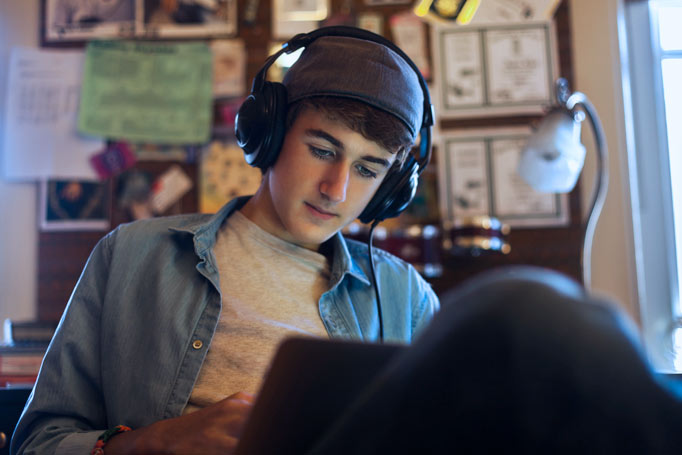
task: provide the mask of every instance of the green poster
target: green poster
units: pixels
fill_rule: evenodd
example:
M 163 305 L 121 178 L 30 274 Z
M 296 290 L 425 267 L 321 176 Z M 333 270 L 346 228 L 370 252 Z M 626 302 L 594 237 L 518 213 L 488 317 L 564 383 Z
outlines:
M 206 43 L 184 43 L 174 44 L 151 42 L 112 41 L 93 41 L 87 45 L 78 122 L 78 130 L 83 134 L 133 142 L 146 142 L 170 144 L 204 143 L 209 140 L 212 115 L 212 55 Z

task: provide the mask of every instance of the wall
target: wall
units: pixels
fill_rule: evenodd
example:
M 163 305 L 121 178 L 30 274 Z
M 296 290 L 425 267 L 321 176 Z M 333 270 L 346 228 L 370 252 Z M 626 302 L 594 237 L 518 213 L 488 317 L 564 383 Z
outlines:
M 33 183 L 10 183 L 0 176 L 0 320 L 8 318 L 23 319 L 33 318 L 36 312 L 37 244 L 36 216 L 37 212 L 37 186 Z M 39 0 L 2 0 L 0 6 L 0 138 L 3 133 L 5 104 L 6 100 L 7 64 L 11 47 L 16 45 L 38 47 Z M 0 175 L 5 174 L 0 169 Z M 0 154 L 2 145 L 0 140 Z
M 616 20 L 622 0 L 570 0 L 575 89 L 586 93 L 597 109 L 603 122 L 610 149 L 610 163 L 611 179 L 609 193 L 595 236 L 593 252 L 592 286 L 595 291 L 620 301 L 637 318 L 636 289 L 632 241 L 632 225 L 629 210 L 629 189 L 627 180 L 623 178 L 627 173 L 620 79 Z M 9 183 L 0 178 L 0 291 L 0 318 L 30 318 L 36 313 L 36 266 L 37 246 L 36 219 L 36 189 L 33 183 Z M 0 1 L 0 62 L 6 62 L 12 45 L 38 46 L 39 0 Z M 588 147 L 588 161 L 583 180 L 583 206 L 587 207 L 594 166 L 591 136 L 586 135 L 585 142 Z M 0 119 L 3 114 L 6 94 L 6 64 L 1 64 L 0 72 Z
M 575 85 L 573 89 L 585 93 L 598 111 L 609 147 L 609 166 L 610 178 L 609 191 L 603 211 L 596 229 L 593 248 L 592 275 L 592 289 L 597 293 L 615 299 L 625 307 L 635 319 L 639 320 L 636 273 L 634 259 L 634 249 L 627 157 L 618 35 L 618 18 L 622 13 L 622 0 L 570 0 L 574 79 Z M 588 149 L 586 166 L 583 176 L 583 207 L 589 206 L 590 190 L 594 177 L 595 153 L 589 126 L 583 125 L 583 140 Z

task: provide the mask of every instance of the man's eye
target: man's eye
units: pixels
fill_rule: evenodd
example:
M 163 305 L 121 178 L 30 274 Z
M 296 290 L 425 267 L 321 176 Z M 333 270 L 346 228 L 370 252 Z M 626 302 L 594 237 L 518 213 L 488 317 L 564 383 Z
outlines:
M 322 149 L 316 147 L 310 146 L 309 148 L 314 156 L 321 159 L 327 159 L 334 156 L 334 152 L 330 150 Z
M 360 165 L 357 165 L 356 168 L 359 175 L 364 178 L 375 178 L 377 177 L 377 173 L 372 171 L 364 166 Z

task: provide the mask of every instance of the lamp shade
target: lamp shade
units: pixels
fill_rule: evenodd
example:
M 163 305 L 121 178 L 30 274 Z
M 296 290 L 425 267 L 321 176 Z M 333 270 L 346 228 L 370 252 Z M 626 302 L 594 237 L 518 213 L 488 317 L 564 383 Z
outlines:
M 545 116 L 537 129 L 530 137 L 521 155 L 517 170 L 523 179 L 536 191 L 546 193 L 561 193 L 570 192 L 574 187 L 584 164 L 586 150 L 580 141 L 580 122 L 574 116 L 572 112 L 564 108 L 556 108 Z

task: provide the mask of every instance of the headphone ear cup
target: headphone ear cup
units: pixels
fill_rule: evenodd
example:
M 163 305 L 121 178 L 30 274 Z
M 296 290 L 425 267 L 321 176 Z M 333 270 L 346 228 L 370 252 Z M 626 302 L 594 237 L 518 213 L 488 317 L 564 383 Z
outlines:
M 418 171 L 419 167 L 417 161 L 411 156 L 406 164 L 404 164 L 402 169 L 388 175 L 383 182 L 373 197 L 360 215 L 359 218 L 362 223 L 369 223 L 373 221 L 382 221 L 388 218 L 396 217 L 405 210 L 414 197 L 417 189 L 419 175 Z
M 260 92 L 250 94 L 240 107 L 235 120 L 235 133 L 238 144 L 243 150 L 248 164 L 265 170 L 275 162 L 282 144 L 286 127 L 287 95 L 285 86 L 280 83 L 265 81 Z

